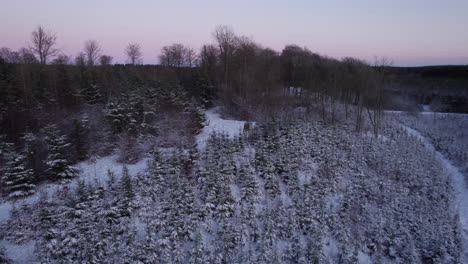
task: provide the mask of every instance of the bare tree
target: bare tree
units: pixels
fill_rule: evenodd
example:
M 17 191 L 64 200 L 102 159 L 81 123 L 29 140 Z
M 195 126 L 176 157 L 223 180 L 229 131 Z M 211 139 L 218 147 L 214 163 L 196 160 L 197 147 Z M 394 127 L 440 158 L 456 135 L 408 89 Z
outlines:
M 186 48 L 185 53 L 185 65 L 189 67 L 192 67 L 197 65 L 197 55 L 194 49 L 190 48 Z
M 213 33 L 214 38 L 217 42 L 220 52 L 220 57 L 223 68 L 223 84 L 226 90 L 229 82 L 229 65 L 231 61 L 231 58 L 235 48 L 236 38 L 235 34 L 230 27 L 223 25 L 225 26 L 218 26 Z
M 85 44 L 85 54 L 87 61 L 87 65 L 92 66 L 96 64 L 99 58 L 101 52 L 101 48 L 98 42 L 94 40 L 88 40 Z
M 53 47 L 56 45 L 56 38 L 57 40 L 56 34 L 45 30 L 40 24 L 32 33 L 32 44 L 31 51 L 39 57 L 39 62 L 46 65 L 48 58 L 55 56 L 59 51 L 59 50 Z
M 125 51 L 129 62 L 134 65 L 141 63 L 142 59 L 142 54 L 140 46 L 138 43 L 130 43 L 126 48 L 126 50 Z
M 387 68 L 393 64 L 386 58 L 382 57 L 383 58 L 375 58 L 373 68 L 374 70 L 372 86 L 370 91 L 368 91 L 368 103 L 366 107 L 367 113 L 373 129 L 374 135 L 377 137 L 380 129 L 383 117 L 383 112 L 384 98 L 383 93 L 386 82 Z
M 169 46 L 164 46 L 161 51 L 161 55 L 159 56 L 160 62 L 163 65 L 173 67 L 190 67 L 195 65 L 196 61 L 196 55 L 194 50 L 190 48 L 186 47 L 182 44 L 177 43 Z
M 75 58 L 75 64 L 79 66 L 85 66 L 86 64 L 86 54 L 84 52 L 80 52 Z
M 20 60 L 20 63 L 27 64 L 35 64 L 39 63 L 39 62 L 30 49 L 26 48 L 20 48 L 18 52 Z
M 212 83 L 216 83 L 216 70 L 218 59 L 218 49 L 213 45 L 204 45 L 201 50 L 200 52 L 199 59 L 200 67 L 205 75 L 209 78 Z
M 18 52 L 13 51 L 6 47 L 2 47 L 0 50 L 0 57 L 4 60 L 9 63 L 20 63 L 20 57 L 18 53 Z
M 99 59 L 100 64 L 103 65 L 110 65 L 112 63 L 113 57 L 109 55 L 101 55 Z

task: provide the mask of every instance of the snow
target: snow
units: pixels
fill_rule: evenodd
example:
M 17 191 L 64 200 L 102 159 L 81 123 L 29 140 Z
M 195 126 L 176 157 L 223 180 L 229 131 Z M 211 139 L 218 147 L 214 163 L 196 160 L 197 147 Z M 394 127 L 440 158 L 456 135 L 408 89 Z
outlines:
M 15 201 L 3 201 L 0 204 L 0 223 L 3 223 L 9 219 L 11 210 L 14 206 L 20 206 L 23 204 L 31 204 L 35 202 L 39 199 L 41 193 L 45 192 L 50 194 L 51 193 L 63 190 L 64 186 L 68 183 L 69 186 L 76 186 L 79 180 L 83 180 L 86 182 L 95 181 L 103 183 L 108 179 L 108 175 L 107 171 L 109 170 L 117 177 L 121 177 L 123 164 L 117 162 L 118 157 L 115 153 L 114 155 L 107 156 L 78 163 L 76 167 L 80 170 L 79 177 L 72 179 L 71 182 L 56 183 L 48 183 L 40 185 L 37 188 L 35 194 Z M 31 241 L 25 244 L 20 245 L 4 240 L 0 240 L 0 244 L 6 248 L 6 252 L 9 258 L 15 260 L 15 263 L 30 263 L 34 261 L 34 241 Z M 139 173 L 143 173 L 147 166 L 148 158 L 145 158 L 135 164 L 126 164 L 127 167 L 131 176 L 135 176 Z
M 215 107 L 206 111 L 205 115 L 207 124 L 202 130 L 201 133 L 196 136 L 196 140 L 199 152 L 201 152 L 206 148 L 206 143 L 210 136 L 214 132 L 227 134 L 228 136 L 232 138 L 238 135 L 243 131 L 246 121 L 232 120 L 225 119 L 221 118 L 219 113 L 220 109 L 219 107 Z M 256 125 L 252 121 L 252 126 Z
M 432 112 L 431 109 L 430 105 L 422 105 L 422 111 L 425 112 Z
M 372 264 L 372 262 L 370 256 L 360 251 L 358 253 L 358 263 L 363 264 Z
M 241 191 L 238 185 L 234 184 L 229 184 L 230 190 L 231 188 L 231 193 L 235 201 L 238 202 L 241 200 Z
M 35 249 L 35 243 L 34 241 L 30 241 L 24 244 L 19 245 L 5 240 L 1 240 L 0 245 L 4 246 L 5 247 L 7 256 L 11 259 L 14 260 L 14 263 L 34 263 L 35 261 L 34 251 Z
M 468 114 L 464 113 L 445 112 L 437 112 L 427 111 L 423 111 L 421 112 L 417 112 L 417 114 L 423 115 L 427 115 L 446 116 L 464 116 L 468 115 Z M 387 114 L 409 114 L 410 112 L 405 111 L 393 110 L 385 110 L 384 113 Z
M 330 237 L 325 238 L 325 242 L 326 241 L 323 246 L 323 251 L 324 255 L 333 260 L 334 259 L 338 259 L 339 254 L 338 243 L 335 239 L 329 236 Z
M 108 171 L 110 171 L 117 177 L 121 176 L 123 166 L 126 165 L 128 169 L 131 176 L 135 176 L 139 173 L 141 173 L 145 170 L 147 166 L 148 158 L 144 158 L 135 164 L 122 164 L 117 161 L 118 157 L 117 154 L 113 154 L 113 155 L 92 159 L 78 163 L 76 166 L 80 171 L 79 179 L 84 180 L 88 182 L 97 180 L 99 182 L 105 182 L 108 178 Z
M 68 185 L 75 186 L 78 182 L 78 180 L 83 180 L 86 182 L 97 181 L 103 183 L 108 179 L 108 175 L 107 171 L 109 170 L 117 177 L 121 176 L 123 164 L 117 162 L 117 154 L 107 156 L 78 163 L 76 166 L 80 171 L 79 176 L 71 181 Z M 52 193 L 52 192 L 63 189 L 64 184 L 56 183 L 47 183 L 38 186 L 36 190 L 35 194 L 15 201 L 3 201 L 0 205 L 0 223 L 8 220 L 13 203 L 19 205 L 24 204 L 31 204 L 37 201 L 42 192 Z M 135 176 L 139 173 L 141 173 L 146 169 L 148 158 L 145 158 L 135 164 L 128 164 L 126 165 L 131 176 Z
M 435 153 L 435 157 L 441 162 L 444 167 L 446 172 L 452 179 L 452 184 L 454 189 L 456 200 L 455 208 L 458 210 L 459 217 L 462 230 L 463 241 L 463 245 L 462 262 L 468 261 L 468 194 L 468 190 L 466 186 L 464 177 L 462 173 L 447 159 L 439 152 L 435 148 L 430 142 L 430 141 L 421 135 L 417 130 L 410 128 L 406 126 L 403 126 L 406 131 L 421 141 L 426 148 L 431 151 Z
M 12 209 L 12 203 L 8 202 L 4 202 L 0 204 L 0 223 L 5 221 L 9 218 L 11 209 Z
M 370 131 L 365 132 L 367 133 L 363 133 L 364 137 L 375 138 L 375 134 Z M 384 142 L 389 140 L 388 137 L 385 136 L 381 134 L 378 134 L 377 137 L 377 139 L 384 141 Z

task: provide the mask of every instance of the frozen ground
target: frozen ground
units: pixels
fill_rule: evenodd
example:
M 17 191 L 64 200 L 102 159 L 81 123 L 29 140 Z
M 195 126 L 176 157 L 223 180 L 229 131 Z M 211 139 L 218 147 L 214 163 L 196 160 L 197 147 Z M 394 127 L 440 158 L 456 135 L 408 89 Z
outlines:
M 71 187 L 75 186 L 79 180 L 83 180 L 86 182 L 96 181 L 103 184 L 108 178 L 108 171 L 112 172 L 117 177 L 121 176 L 124 164 L 117 162 L 117 154 L 112 155 L 81 162 L 75 165 L 80 171 L 79 177 L 68 182 L 60 183 L 48 183 L 38 186 L 35 194 L 22 199 L 19 199 L 13 202 L 9 201 L 3 201 L 0 205 L 0 223 L 9 219 L 11 209 L 13 205 L 19 206 L 23 204 L 30 204 L 38 200 L 40 193 L 45 192 L 50 193 L 59 190 L 61 190 L 67 185 Z M 144 158 L 135 164 L 127 164 L 130 176 L 134 176 L 146 169 L 148 158 Z
M 234 137 L 240 134 L 244 130 L 245 121 L 232 120 L 222 119 L 219 112 L 221 108 L 216 107 L 206 111 L 206 117 L 207 125 L 203 128 L 201 133 L 197 135 L 196 139 L 198 148 L 201 153 L 206 147 L 206 143 L 208 139 L 213 132 L 224 133 L 231 137 Z M 252 125 L 256 125 L 253 122 Z
M 74 187 L 81 180 L 88 182 L 93 182 L 104 183 L 108 178 L 108 171 L 114 174 L 117 178 L 121 176 L 124 164 L 117 162 L 118 157 L 116 154 L 81 162 L 75 165 L 80 171 L 79 177 L 67 182 L 59 183 L 46 183 L 39 186 L 38 187 L 35 194 L 13 202 L 11 201 L 2 201 L 0 205 L 0 224 L 8 220 L 13 206 L 20 207 L 24 204 L 31 204 L 38 201 L 40 194 L 44 192 L 51 194 L 55 192 L 63 190 L 64 186 Z M 0 240 L 0 245 L 5 247 L 7 255 L 11 259 L 15 260 L 15 263 L 32 263 L 34 260 L 34 240 L 21 245 L 5 240 Z M 147 166 L 148 158 L 145 158 L 135 164 L 128 164 L 126 165 L 131 176 L 135 176 L 139 173 L 144 172 Z

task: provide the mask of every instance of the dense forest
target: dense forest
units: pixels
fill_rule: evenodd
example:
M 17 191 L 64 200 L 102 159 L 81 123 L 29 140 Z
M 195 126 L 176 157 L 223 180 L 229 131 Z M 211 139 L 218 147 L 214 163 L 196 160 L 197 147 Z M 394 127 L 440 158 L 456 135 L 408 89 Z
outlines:
M 388 87 L 386 91 L 389 96 L 393 98 L 392 101 L 400 102 L 399 106 L 406 110 L 414 111 L 418 105 L 430 105 L 434 111 L 445 112 L 468 113 L 468 79 L 468 66 L 427 66 L 423 67 L 389 67 L 388 72 L 393 76 L 394 84 L 392 87 Z

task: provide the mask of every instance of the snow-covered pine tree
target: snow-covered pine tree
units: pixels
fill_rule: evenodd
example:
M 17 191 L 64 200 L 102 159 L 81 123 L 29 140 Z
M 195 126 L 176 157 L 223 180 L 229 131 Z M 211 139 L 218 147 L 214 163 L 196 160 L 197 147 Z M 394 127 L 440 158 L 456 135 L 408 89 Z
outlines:
M 273 198 L 277 197 L 281 192 L 280 193 L 280 188 L 278 179 L 275 173 L 274 172 L 274 168 L 272 167 L 267 167 L 263 176 L 265 180 L 265 189 L 268 195 L 269 195 Z
M 46 166 L 46 172 L 49 177 L 56 180 L 65 179 L 76 177 L 78 173 L 78 169 L 72 166 L 66 156 L 66 152 L 68 151 L 71 146 L 67 139 L 65 135 L 62 135 L 56 125 L 49 125 L 44 128 L 45 138 L 46 139 L 48 152 Z
M 209 251 L 203 240 L 200 230 L 198 229 L 194 239 L 194 244 L 190 253 L 189 263 L 192 264 L 200 264 L 207 263 L 208 261 Z
M 102 99 L 102 95 L 98 86 L 98 85 L 92 83 L 88 85 L 83 89 L 83 94 L 85 98 L 87 104 L 95 104 L 100 103 Z
M 245 164 L 243 165 L 242 165 L 238 173 L 238 180 L 241 187 L 241 199 L 243 203 L 253 203 L 257 201 L 258 199 L 259 189 L 258 184 L 256 180 L 252 170 L 250 166 L 249 166 Z
M 123 166 L 122 170 L 122 174 L 121 187 L 125 197 L 127 200 L 131 200 L 134 196 L 133 188 L 132 184 L 132 180 L 127 166 Z
M 35 189 L 34 179 L 34 175 L 33 170 L 29 168 L 26 156 L 21 153 L 18 153 L 14 151 L 11 144 L 5 154 L 6 160 L 6 168 L 4 174 L 2 178 L 3 188 L 4 192 L 9 199 L 13 199 L 23 197 L 34 193 Z
M 111 102 L 107 104 L 105 112 L 107 118 L 112 128 L 112 131 L 117 134 L 123 132 L 127 128 L 129 121 L 129 117 L 124 107 L 120 102 L 116 101 L 111 101 Z

